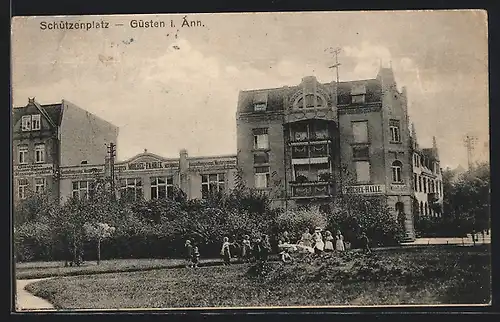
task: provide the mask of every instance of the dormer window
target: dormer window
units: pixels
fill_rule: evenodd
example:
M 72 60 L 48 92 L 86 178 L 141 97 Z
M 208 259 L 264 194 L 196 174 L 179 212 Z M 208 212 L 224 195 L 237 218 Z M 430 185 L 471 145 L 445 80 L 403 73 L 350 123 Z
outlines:
M 21 123 L 21 130 L 24 131 L 32 131 L 40 130 L 41 128 L 41 119 L 40 114 L 36 114 L 34 115 L 26 115 L 22 116 Z
M 365 103 L 366 89 L 365 85 L 363 84 L 354 84 L 351 89 L 351 102 L 354 104 L 360 104 Z
M 267 93 L 257 93 L 254 98 L 254 104 L 253 102 L 254 111 L 257 112 L 263 112 L 267 111 Z
M 22 122 L 21 127 L 22 131 L 30 131 L 31 129 L 31 115 L 24 115 L 26 116 L 22 116 Z
M 298 100 L 296 104 L 296 108 L 319 108 L 326 107 L 326 102 L 324 98 L 318 95 L 314 94 L 306 94 Z
M 36 131 L 41 129 L 41 121 L 40 114 L 35 114 L 37 115 L 32 115 L 31 123 L 32 127 L 32 130 Z
M 255 103 L 254 106 L 254 111 L 257 112 L 265 112 L 267 109 L 267 104 L 265 103 Z

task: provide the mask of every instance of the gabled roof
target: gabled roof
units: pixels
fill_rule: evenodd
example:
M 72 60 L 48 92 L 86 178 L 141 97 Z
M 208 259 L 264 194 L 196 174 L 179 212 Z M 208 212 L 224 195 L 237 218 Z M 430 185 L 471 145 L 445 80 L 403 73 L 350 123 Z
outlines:
M 53 126 L 60 126 L 62 119 L 62 103 L 48 104 L 40 104 L 31 98 L 26 106 L 18 107 L 14 107 L 12 111 L 13 115 L 13 124 L 15 124 L 21 119 L 23 115 L 30 114 L 35 111 L 37 111 L 42 114 L 47 121 Z

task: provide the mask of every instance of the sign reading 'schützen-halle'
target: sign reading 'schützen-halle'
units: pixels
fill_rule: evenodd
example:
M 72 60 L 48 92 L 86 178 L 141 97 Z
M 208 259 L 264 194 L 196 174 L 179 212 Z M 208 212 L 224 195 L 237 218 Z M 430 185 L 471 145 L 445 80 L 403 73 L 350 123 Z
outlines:
M 379 185 L 362 185 L 348 186 L 344 189 L 347 193 L 358 194 L 381 194 L 385 193 L 385 185 L 377 184 Z

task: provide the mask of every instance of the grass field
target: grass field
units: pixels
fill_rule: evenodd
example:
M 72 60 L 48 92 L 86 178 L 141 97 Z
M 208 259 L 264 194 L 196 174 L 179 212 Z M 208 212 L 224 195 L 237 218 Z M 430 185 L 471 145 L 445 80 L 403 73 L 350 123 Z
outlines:
M 349 256 L 340 261 L 336 258 L 305 259 L 286 265 L 277 262 L 266 264 L 266 274 L 249 274 L 256 270 L 249 264 L 234 265 L 228 267 L 218 266 L 193 269 L 162 269 L 140 272 L 108 273 L 88 276 L 60 277 L 31 284 L 27 289 L 31 292 L 52 302 L 56 308 L 71 309 L 161 308 L 206 307 L 299 306 L 348 305 L 442 304 L 488 304 L 490 297 L 490 247 L 431 247 L 425 250 L 401 250 L 381 252 L 367 258 L 361 255 Z
M 135 271 L 144 271 L 156 269 L 181 267 L 185 265 L 185 260 L 181 259 L 119 259 L 115 260 L 109 260 L 101 261 L 99 266 L 95 261 L 85 262 L 82 266 L 64 267 L 64 262 L 34 262 L 20 263 L 16 264 L 16 279 L 34 279 L 57 276 L 70 276 L 94 274 L 105 273 L 130 272 Z M 222 262 L 222 259 L 202 259 L 199 265 L 204 265 Z

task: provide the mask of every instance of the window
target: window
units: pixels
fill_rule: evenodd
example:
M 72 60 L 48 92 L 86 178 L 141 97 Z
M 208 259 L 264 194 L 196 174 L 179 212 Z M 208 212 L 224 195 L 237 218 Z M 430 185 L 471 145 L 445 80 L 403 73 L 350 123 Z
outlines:
M 254 135 L 254 149 L 267 149 L 269 148 L 268 135 L 268 130 L 267 128 L 264 128 L 260 129 L 254 129 L 253 133 Z
M 354 139 L 354 143 L 367 143 L 368 141 L 368 134 L 367 121 L 354 121 L 356 122 L 352 122 L 352 130 Z
M 138 178 L 126 178 L 120 180 L 120 197 L 123 198 L 130 198 L 130 200 L 134 200 L 134 201 L 139 199 L 142 198 L 143 194 L 142 187 L 142 180 Z
M 169 177 L 153 177 L 150 182 L 151 184 L 151 198 L 153 199 L 157 199 L 172 198 L 173 196 L 173 177 L 171 176 Z
M 424 213 L 423 207 L 423 203 L 421 200 L 419 207 L 419 214 L 423 215 Z
M 420 192 L 422 192 L 422 184 L 423 186 L 422 177 L 420 176 L 418 176 L 419 181 L 419 185 L 418 190 Z
M 423 178 L 423 192 L 426 193 L 427 193 L 427 179 L 425 178 Z
M 37 163 L 41 163 L 45 162 L 45 145 L 43 144 L 39 144 L 35 145 L 35 162 Z
M 415 191 L 418 191 L 417 187 L 418 189 L 417 183 L 418 185 L 418 178 L 416 173 L 414 173 L 413 176 L 413 186 Z
M 254 163 L 257 164 L 262 164 L 269 163 L 269 157 L 268 153 L 259 153 L 254 155 Z
M 37 115 L 32 115 L 31 120 L 31 129 L 34 130 L 40 130 L 41 128 L 41 121 L 40 114 L 35 114 Z
M 267 110 L 267 105 L 264 101 L 263 103 L 255 103 L 254 106 L 254 111 L 257 112 L 263 112 Z
M 389 126 L 390 132 L 390 138 L 391 142 L 399 143 L 401 142 L 400 129 L 400 124 L 399 120 L 390 120 Z
M 27 193 L 28 187 L 29 186 L 28 181 L 26 178 L 21 178 L 23 179 L 18 179 L 18 195 L 19 199 L 24 199 L 27 197 Z
M 18 148 L 18 158 L 19 156 L 18 163 L 21 164 L 27 164 L 28 162 L 28 146 L 26 145 L 20 145 Z
M 267 110 L 267 92 L 262 92 L 260 93 L 256 93 L 253 99 L 254 107 L 254 111 L 257 112 L 263 112 Z
M 401 183 L 402 181 L 402 165 L 401 161 L 397 160 L 393 162 L 391 167 L 392 169 L 392 181 L 397 183 Z
M 45 178 L 35 178 L 35 192 L 37 193 L 41 193 L 45 190 L 46 182 Z
M 355 162 L 355 163 L 357 182 L 359 183 L 363 183 L 370 182 L 370 163 L 367 161 L 359 161 Z
M 352 95 L 352 104 L 361 104 L 365 103 L 365 95 L 363 94 L 359 95 Z
M 31 129 L 31 115 L 23 115 L 22 118 L 21 123 L 22 121 L 21 127 L 22 131 L 30 131 Z
M 223 173 L 220 173 L 216 174 L 206 174 L 202 175 L 202 198 L 206 199 L 209 195 L 224 191 L 225 183 L 225 174 Z
M 263 189 L 268 188 L 269 180 L 269 167 L 256 167 L 255 170 L 255 188 L 259 189 Z
M 353 158 L 358 159 L 362 158 L 363 159 L 369 158 L 369 148 L 367 147 L 353 147 Z
M 92 189 L 92 183 L 89 181 L 73 181 L 72 186 L 73 186 L 72 193 L 73 198 L 82 199 L 88 199 L 90 193 Z

